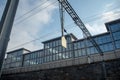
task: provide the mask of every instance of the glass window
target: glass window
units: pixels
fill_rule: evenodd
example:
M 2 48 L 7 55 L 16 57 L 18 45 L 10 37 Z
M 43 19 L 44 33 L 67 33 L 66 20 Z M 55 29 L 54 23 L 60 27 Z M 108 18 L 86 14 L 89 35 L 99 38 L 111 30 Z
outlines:
M 82 51 L 82 56 L 87 54 L 86 53 L 87 51 L 86 50 L 88 49 L 81 49 Z
M 111 25 L 110 25 L 112 32 L 120 30 L 120 23 L 116 23 Z
M 62 53 L 57 54 L 59 55 L 59 60 L 63 59 L 62 58 Z
M 59 46 L 59 52 L 62 52 L 62 46 Z
M 61 40 L 58 40 L 58 45 L 61 45 Z
M 81 50 L 78 50 L 78 56 L 82 56 L 82 54 Z
M 104 52 L 113 50 L 113 46 L 112 43 L 106 43 L 108 44 L 100 45 L 100 47 L 102 50 Z
M 22 60 L 22 56 L 18 56 L 20 57 L 16 57 L 16 61 L 21 61 Z
M 73 55 L 71 51 L 69 51 L 69 54 L 70 58 L 74 56 Z
M 50 42 L 49 45 L 50 49 L 52 46 L 52 42 Z
M 62 58 L 65 59 L 66 58 L 65 53 L 63 51 Z
M 93 54 L 95 53 L 95 51 L 94 47 L 91 47 L 90 50 L 91 50 L 90 53 Z
M 72 44 L 68 44 L 68 50 L 72 50 Z
M 116 48 L 120 48 L 120 39 L 119 41 L 115 41 Z
M 52 42 L 53 46 L 51 47 L 55 47 L 56 45 L 55 46 L 55 41 Z
M 63 52 L 66 50 L 63 46 L 62 48 Z
M 46 43 L 46 48 L 49 48 L 49 43 Z
M 23 49 L 22 51 L 18 51 L 17 54 L 17 56 L 21 56 L 23 53 Z
M 78 50 L 75 50 L 75 57 L 76 57 L 80 56 L 78 54 Z
M 44 60 L 46 63 L 46 57 L 45 55 Z
M 55 55 L 53 55 L 53 60 L 55 60 Z
M 58 54 L 56 54 L 56 60 L 60 59 L 58 58 Z
M 68 52 L 66 52 L 65 57 L 65 58 L 69 58 L 69 56 Z
M 69 37 L 65 38 L 67 39 L 67 43 L 70 43 L 71 41 L 70 35 Z
M 55 48 L 51 48 L 54 50 L 52 50 L 54 55 L 56 53 L 56 49 Z
M 98 53 L 97 49 L 94 47 L 95 53 Z
M 49 56 L 49 61 L 52 61 L 52 56 L 53 55 Z
M 80 46 L 82 48 L 86 47 L 85 46 L 85 42 L 83 41 L 81 41 Z
M 45 54 L 44 52 L 45 56 L 46 56 L 48 52 L 47 48 L 46 50 L 45 48 Z
M 49 56 L 45 57 L 47 58 L 47 62 L 51 61 L 50 60 Z
M 86 42 L 85 40 L 85 45 L 88 47 L 93 46 L 91 42 L 88 40 Z
M 114 35 L 113 36 L 115 40 L 116 40 L 120 39 L 120 32 L 116 32 L 112 34 Z
M 95 41 L 99 44 L 108 43 L 106 42 L 111 42 L 112 41 L 110 35 L 107 34 L 107 35 L 97 37 L 96 39 L 95 37 Z
M 74 49 L 78 49 L 77 43 L 74 43 Z
M 36 57 L 41 57 L 41 52 L 38 52 L 38 56 Z

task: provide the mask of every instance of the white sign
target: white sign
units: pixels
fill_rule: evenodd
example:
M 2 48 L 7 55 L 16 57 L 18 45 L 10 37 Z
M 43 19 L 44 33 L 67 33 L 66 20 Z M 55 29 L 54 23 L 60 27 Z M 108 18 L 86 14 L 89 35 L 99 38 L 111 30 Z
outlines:
M 63 47 L 67 48 L 67 42 L 64 36 L 63 35 L 61 39 L 62 45 Z

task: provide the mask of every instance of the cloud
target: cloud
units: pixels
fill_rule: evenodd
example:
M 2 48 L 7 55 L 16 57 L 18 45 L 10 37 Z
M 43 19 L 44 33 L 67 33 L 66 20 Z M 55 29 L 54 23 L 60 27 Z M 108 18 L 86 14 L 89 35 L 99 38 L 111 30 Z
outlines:
M 88 24 L 85 24 L 87 28 L 90 32 L 93 36 L 94 35 L 106 32 L 107 31 L 105 26 L 103 26 L 105 25 L 100 23 L 98 24 L 99 23 L 95 24 L 97 23 L 91 24 L 91 25 L 87 23 Z
M 115 20 L 116 19 L 120 18 L 120 8 L 115 8 L 115 9 L 110 11 L 110 9 L 114 7 L 116 5 L 113 3 L 109 3 L 111 4 L 106 4 L 106 5 L 103 11 L 100 16 L 96 17 L 99 19 L 95 20 L 93 21 L 95 22 L 87 23 L 85 24 L 87 28 L 90 32 L 93 36 L 94 35 L 106 32 L 107 31 L 105 26 L 104 23 Z
M 44 26 L 50 22 L 52 18 L 51 19 L 52 15 L 52 14 L 56 8 L 56 5 L 54 4 L 51 3 L 53 2 L 46 0 L 46 3 L 45 0 L 35 0 L 37 1 L 31 0 L 20 0 L 20 1 L 18 9 L 16 16 L 15 23 L 13 26 L 12 32 L 11 34 L 10 41 L 8 46 L 8 50 L 6 51 L 9 51 L 20 48 L 24 47 L 30 50 L 32 50 L 39 49 L 43 47 L 39 41 L 36 46 L 36 42 L 32 42 L 26 45 L 23 45 L 20 44 L 24 44 L 26 42 L 33 40 L 33 39 L 38 38 L 39 35 L 38 35 L 41 30 L 43 30 Z M 25 13 L 30 10 L 37 5 L 41 5 L 39 4 L 43 5 L 26 15 L 22 18 L 18 19 L 17 18 Z M 25 19 L 27 17 L 29 17 L 30 15 L 30 18 L 25 20 L 26 21 L 22 21 L 19 25 L 17 22 L 18 22 Z M 42 9 L 47 6 L 49 5 L 51 5 L 43 10 Z M 18 45 L 21 45 L 21 46 L 19 46 Z M 15 47 L 17 46 L 18 46 L 19 47 Z
M 116 1 L 112 3 L 106 4 L 102 14 L 101 20 L 106 21 L 110 21 L 120 18 L 120 7 L 119 9 L 120 5 L 118 4 L 119 2 L 120 1 Z
M 101 19 L 107 21 L 115 20 L 116 19 L 120 17 L 120 14 L 118 13 L 115 12 L 117 11 L 108 11 L 110 12 L 103 13 Z

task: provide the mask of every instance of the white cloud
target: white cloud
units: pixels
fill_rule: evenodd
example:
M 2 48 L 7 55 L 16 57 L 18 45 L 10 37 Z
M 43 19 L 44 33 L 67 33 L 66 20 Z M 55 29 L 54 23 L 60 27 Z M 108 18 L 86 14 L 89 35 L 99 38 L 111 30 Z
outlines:
M 116 19 L 120 17 L 120 14 L 117 13 L 113 11 L 108 11 L 110 12 L 103 13 L 101 19 L 107 21 L 115 20 Z
M 105 28 L 104 24 L 97 24 L 95 23 L 91 25 L 90 24 L 86 24 L 87 29 L 89 30 L 92 35 L 94 35 L 106 32 L 106 28 Z
M 120 12 L 119 14 L 120 10 L 120 7 L 119 9 L 120 5 L 118 4 L 119 2 L 120 1 L 115 1 L 115 2 L 107 4 L 106 5 L 103 11 L 102 15 L 101 20 L 109 22 L 107 21 L 110 21 L 120 18 Z
M 24 47 L 30 50 L 33 50 L 42 48 L 44 46 L 39 45 L 41 44 L 39 42 L 36 46 L 35 43 L 36 42 L 32 42 L 26 45 L 23 45 L 22 47 L 21 43 L 22 44 L 26 42 L 30 41 L 39 36 L 38 34 L 40 30 L 41 31 L 43 29 L 44 25 L 48 24 L 51 20 L 52 12 L 56 9 L 56 5 L 54 3 L 53 5 L 51 1 L 49 1 L 45 2 L 45 4 L 43 4 L 44 2 L 46 0 L 35 0 L 37 1 L 31 0 L 20 0 L 20 2 L 18 10 L 16 17 L 23 15 L 25 13 L 30 10 L 35 6 L 38 5 L 40 5 L 40 1 L 42 5 L 43 3 L 42 7 L 41 5 L 40 8 L 38 8 L 35 10 L 31 12 L 26 16 L 22 18 L 21 18 L 18 20 L 16 19 L 17 22 L 15 23 L 12 30 L 11 37 L 8 47 L 8 51 L 16 49 L 23 47 Z M 25 21 L 24 20 L 23 22 L 19 24 L 15 24 L 18 22 L 26 17 L 30 16 L 29 15 L 33 17 L 31 17 Z M 41 11 L 41 9 L 42 9 L 47 6 L 49 5 L 50 5 L 50 6 Z M 16 48 L 13 48 L 19 45 L 21 45 L 21 46 L 20 46 Z M 37 15 L 34 15 L 35 14 Z
M 105 26 L 104 23 L 114 20 L 120 18 L 120 12 L 119 14 L 120 10 L 119 8 L 117 9 L 112 10 L 110 11 L 111 8 L 115 6 L 115 4 L 113 3 L 109 3 L 111 4 L 106 4 L 105 9 L 104 7 L 103 13 L 99 16 L 97 17 L 99 18 L 95 21 L 90 23 L 86 23 L 86 24 L 87 29 L 92 33 L 90 34 L 94 35 L 106 32 L 107 31 Z

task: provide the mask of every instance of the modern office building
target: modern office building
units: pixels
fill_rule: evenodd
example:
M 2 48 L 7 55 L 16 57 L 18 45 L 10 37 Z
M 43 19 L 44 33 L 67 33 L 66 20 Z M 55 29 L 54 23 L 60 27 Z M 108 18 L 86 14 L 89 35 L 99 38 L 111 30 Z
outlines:
M 59 78 L 54 79 L 53 77 L 57 74 L 59 75 L 55 77 L 60 77 L 60 80 L 62 80 L 63 75 L 61 78 L 60 75 L 65 74 L 66 76 L 70 75 L 71 80 L 82 80 L 82 78 L 85 80 L 102 80 L 103 77 L 101 76 L 103 75 L 102 70 L 100 66 L 102 61 L 104 60 L 106 63 L 107 79 L 114 80 L 119 80 L 120 78 L 119 76 L 120 72 L 120 59 L 119 61 L 120 55 L 120 19 L 118 19 L 107 23 L 105 23 L 107 30 L 107 32 L 98 35 L 92 36 L 92 37 L 100 47 L 103 52 L 103 59 L 100 54 L 97 50 L 91 43 L 87 38 L 79 39 L 79 40 L 72 34 L 65 35 L 65 37 L 67 41 L 67 48 L 62 47 L 61 42 L 61 37 L 56 38 L 42 42 L 44 45 L 44 49 L 39 50 L 31 52 L 25 49 L 21 49 L 6 53 L 8 54 L 6 59 L 4 63 L 3 74 L 2 79 L 5 80 L 20 80 L 21 77 L 21 80 L 34 80 L 34 79 L 34 78 L 38 77 L 38 79 L 35 79 L 35 80 L 45 80 L 42 78 L 48 76 L 47 78 L 51 79 L 49 80 L 55 80 Z M 29 79 L 27 77 L 31 75 L 34 76 Z M 15 74 L 18 73 L 19 73 L 19 75 Z M 38 75 L 42 75 L 40 76 L 36 76 Z M 86 74 L 90 73 L 89 74 L 89 75 Z M 17 78 L 18 76 L 19 78 L 19 79 Z M 27 73 L 29 74 L 24 74 Z M 95 75 L 97 76 L 92 76 Z M 7 79 L 10 78 L 12 79 Z M 74 38 L 74 42 L 73 40 Z M 76 75 L 76 79 L 75 77 Z

